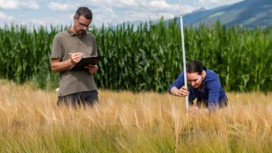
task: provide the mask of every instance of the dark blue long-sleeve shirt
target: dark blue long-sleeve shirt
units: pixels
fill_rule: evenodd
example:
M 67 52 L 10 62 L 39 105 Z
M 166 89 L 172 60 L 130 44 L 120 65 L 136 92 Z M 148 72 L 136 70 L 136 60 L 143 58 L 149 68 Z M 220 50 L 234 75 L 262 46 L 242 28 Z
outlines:
M 206 105 L 206 107 L 211 106 L 215 108 L 216 106 L 220 106 L 221 107 L 225 105 L 227 101 L 226 93 L 225 92 L 221 85 L 220 80 L 218 76 L 214 71 L 207 69 L 205 69 L 206 73 L 206 77 L 204 79 L 204 84 L 202 90 L 200 91 L 197 89 L 190 87 L 189 88 L 189 101 L 192 105 L 193 100 L 196 98 L 198 103 L 204 102 Z M 177 87 L 179 90 L 183 85 L 184 87 L 184 72 L 182 72 L 176 80 L 170 85 L 169 90 L 169 94 L 170 92 L 172 87 Z

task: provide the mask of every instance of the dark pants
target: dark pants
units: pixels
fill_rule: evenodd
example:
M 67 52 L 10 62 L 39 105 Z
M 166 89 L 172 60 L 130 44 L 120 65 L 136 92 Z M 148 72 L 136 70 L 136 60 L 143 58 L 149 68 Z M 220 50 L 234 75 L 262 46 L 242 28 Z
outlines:
M 66 105 L 70 105 L 76 108 L 76 107 L 81 106 L 85 107 L 87 105 L 91 106 L 96 102 L 98 102 L 98 94 L 97 90 L 93 90 L 93 91 L 82 92 L 76 93 L 70 95 L 64 96 L 59 96 L 58 98 L 57 105 L 59 106 L 64 104 Z

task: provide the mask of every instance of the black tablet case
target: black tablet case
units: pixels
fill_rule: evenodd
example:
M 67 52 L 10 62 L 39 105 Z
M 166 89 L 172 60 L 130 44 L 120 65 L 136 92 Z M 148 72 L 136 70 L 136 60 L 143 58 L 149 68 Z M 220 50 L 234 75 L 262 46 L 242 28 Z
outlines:
M 71 71 L 86 71 L 89 70 L 85 68 L 85 66 L 92 65 L 97 65 L 99 61 L 100 61 L 105 57 L 103 56 L 99 56 L 95 57 L 85 57 L 81 59 L 78 63 L 71 68 Z

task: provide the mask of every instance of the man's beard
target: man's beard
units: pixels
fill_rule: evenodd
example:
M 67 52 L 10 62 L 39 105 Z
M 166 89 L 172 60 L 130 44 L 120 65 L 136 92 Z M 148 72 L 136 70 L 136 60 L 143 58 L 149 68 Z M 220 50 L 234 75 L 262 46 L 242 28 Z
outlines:
M 78 30 L 77 36 L 79 37 L 83 37 L 86 33 L 86 31 L 84 30 L 80 30 L 79 32 Z

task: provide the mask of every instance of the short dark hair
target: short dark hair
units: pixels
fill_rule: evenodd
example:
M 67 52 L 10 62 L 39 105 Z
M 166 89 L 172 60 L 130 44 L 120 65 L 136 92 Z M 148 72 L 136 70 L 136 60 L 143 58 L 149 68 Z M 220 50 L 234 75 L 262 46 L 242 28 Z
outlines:
M 193 61 L 189 63 L 187 63 L 186 70 L 187 73 L 196 73 L 201 74 L 203 70 L 203 65 L 201 61 Z
M 86 19 L 91 20 L 92 20 L 93 16 L 92 12 L 89 8 L 85 7 L 79 7 L 76 12 L 77 17 L 79 18 L 80 16 L 84 16 Z

